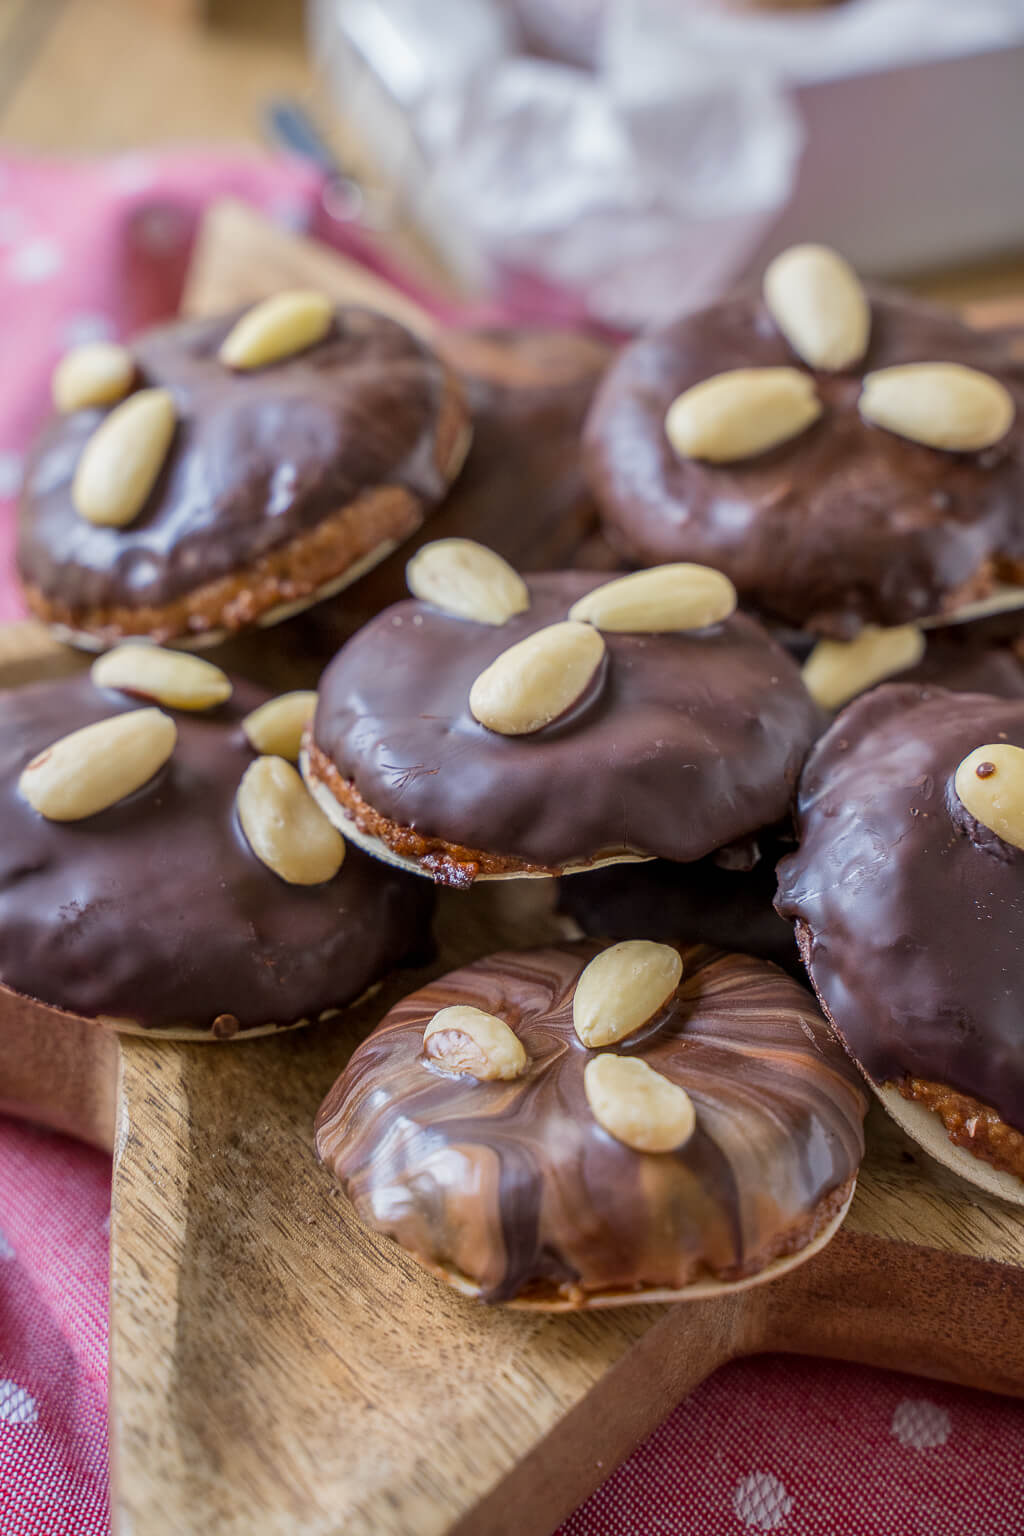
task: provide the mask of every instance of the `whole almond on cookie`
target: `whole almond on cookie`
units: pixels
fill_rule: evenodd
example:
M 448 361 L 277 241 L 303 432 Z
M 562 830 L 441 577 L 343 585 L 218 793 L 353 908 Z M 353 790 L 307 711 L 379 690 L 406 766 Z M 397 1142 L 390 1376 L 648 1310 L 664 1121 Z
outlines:
M 140 642 L 126 642 L 105 653 L 91 667 L 91 677 L 97 687 L 114 689 L 148 699 L 168 707 L 200 711 L 212 708 L 226 701 L 232 694 L 232 683 L 222 669 L 201 657 Z
M 670 945 L 643 940 L 628 940 L 614 945 L 595 956 L 584 969 L 576 986 L 573 1002 L 573 1024 L 579 1039 L 591 1049 L 617 1043 L 643 1027 L 662 1009 L 674 994 L 682 977 L 683 965 L 678 951 Z
M 526 1052 L 517 1036 L 503 1020 L 476 1007 L 465 1005 L 452 1005 L 437 1011 L 424 1030 L 424 1054 L 429 1061 L 454 1075 L 467 1075 L 482 1081 L 509 1080 L 520 1076 L 528 1064 Z
M 473 683 L 469 700 L 472 715 L 487 728 L 502 735 L 523 735 L 539 730 L 561 716 L 584 695 L 604 657 L 605 645 L 598 631 L 588 624 L 566 621 L 547 626 L 504 651 Z
M 686 390 L 672 402 L 665 417 L 665 431 L 671 445 L 680 456 L 715 463 L 739 462 L 777 447 L 802 433 L 820 417 L 823 408 L 810 375 L 794 367 L 740 368 L 717 374 Z
M 1024 850 L 1024 750 L 1007 742 L 983 745 L 977 748 L 961 761 L 955 773 L 954 784 L 956 794 L 970 815 L 1010 845 Z
M 222 343 L 218 355 L 222 364 L 237 371 L 248 371 L 262 367 L 300 353 L 326 337 L 332 323 L 334 308 L 330 300 L 321 292 L 305 290 L 290 290 L 275 295 L 257 304 L 240 317 Z
M 878 370 L 865 376 L 859 403 L 860 415 L 870 423 L 924 446 L 956 452 L 978 452 L 992 446 L 1004 437 L 1013 423 L 1015 412 L 1014 398 L 1000 381 L 984 372 L 959 364 L 935 362 L 901 365 Z
M 584 1072 L 584 1085 L 587 1101 L 598 1124 L 614 1138 L 637 1151 L 653 1153 L 669 1152 L 683 1146 L 694 1133 L 696 1118 L 693 1103 L 684 1089 L 673 1083 L 638 1057 L 604 1053 L 589 1061 Z
M 683 631 L 705 628 L 723 621 L 731 615 L 737 604 L 736 590 L 729 578 L 711 567 L 689 563 L 674 563 L 634 572 L 601 585 L 573 604 L 569 612 L 570 619 L 590 623 L 602 631 L 643 633 Z
M 161 471 L 175 431 L 176 413 L 173 398 L 167 390 L 155 388 L 136 391 L 113 409 L 87 441 L 79 459 L 72 482 L 71 497 L 76 510 L 86 521 L 103 526 L 121 527 L 130 524 L 141 511 Z
M 145 785 L 171 758 L 177 739 L 177 729 L 173 720 L 157 708 L 143 708 L 101 720 L 59 739 L 29 762 L 19 778 L 19 793 L 42 815 L 52 821 L 77 821 L 105 810 Z
M 311 690 L 296 690 L 278 696 L 265 702 L 247 715 L 242 722 L 243 731 L 253 748 L 260 753 L 282 757 L 291 762 L 298 762 L 304 730 L 315 714 L 318 693 Z
M 784 251 L 770 263 L 764 275 L 763 288 L 766 305 L 784 337 L 800 358 L 812 368 L 837 372 L 852 367 L 863 358 L 867 350 L 871 320 L 869 303 L 855 271 L 845 259 L 826 245 L 801 244 Z
M 860 693 L 879 682 L 917 665 L 923 657 L 926 647 L 925 636 L 914 624 L 889 628 L 865 626 L 853 640 L 847 642 L 824 639 L 817 643 L 805 662 L 802 671 L 804 683 L 814 699 L 824 709 L 835 710 Z
M 282 757 L 262 756 L 248 767 L 239 785 L 236 801 L 239 822 L 252 851 L 267 867 L 289 884 L 308 885 L 321 884 L 335 877 L 345 857 L 345 841 L 314 801 L 296 769 Z
M 54 372 L 51 385 L 54 404 L 59 413 L 66 414 L 82 409 L 114 404 L 129 392 L 136 374 L 136 360 L 126 348 L 111 342 L 95 341 L 74 348 L 61 359 Z
M 511 617 L 528 609 L 530 601 L 526 583 L 510 564 L 494 551 L 472 540 L 460 538 L 449 538 L 428 543 L 412 557 L 406 568 L 407 585 L 414 596 L 453 616 L 496 626 L 502 625 Z

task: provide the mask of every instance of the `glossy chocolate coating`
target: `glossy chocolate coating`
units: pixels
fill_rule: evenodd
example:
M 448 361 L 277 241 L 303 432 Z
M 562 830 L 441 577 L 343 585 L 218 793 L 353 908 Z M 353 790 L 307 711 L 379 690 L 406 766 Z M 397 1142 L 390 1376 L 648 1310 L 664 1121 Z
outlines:
M 364 310 L 341 307 L 325 340 L 292 357 L 251 372 L 233 372 L 218 361 L 217 351 L 238 315 L 177 323 L 141 336 L 131 345 L 139 366 L 139 386 L 162 386 L 172 391 L 179 420 L 167 461 L 141 514 L 126 528 L 96 527 L 77 515 L 70 497 L 71 480 L 84 445 L 106 413 L 88 408 L 50 420 L 31 454 L 19 514 L 18 563 L 22 579 L 75 610 L 166 604 L 195 588 L 248 567 L 350 503 L 361 493 L 387 484 L 404 487 L 427 508 L 437 502 L 447 487 L 434 459 L 437 424 L 448 376 L 438 358 L 396 322 Z
M 878 1083 L 914 1077 L 957 1089 L 996 1109 L 1008 1123 L 1024 1131 L 1024 854 L 969 821 L 952 786 L 961 759 L 979 745 L 1003 739 L 1024 748 L 1024 701 L 892 683 L 878 688 L 845 708 L 816 747 L 802 776 L 798 812 L 801 847 L 779 864 L 778 910 L 803 929 L 808 968 L 817 993 L 855 1058 Z
M 552 569 L 577 563 L 574 558 L 596 526 L 597 510 L 583 479 L 580 448 L 581 427 L 596 385 L 611 353 L 599 343 L 573 334 L 522 331 L 450 332 L 438 341 L 438 350 L 459 377 L 473 423 L 473 438 L 466 461 L 456 481 L 428 522 L 396 551 L 338 597 L 317 605 L 304 618 L 313 645 L 326 664 L 343 641 L 383 608 L 406 597 L 405 568 L 413 553 L 428 541 L 446 537 L 473 538 L 498 552 L 518 570 Z
M 452 618 L 422 602 L 408 601 L 385 611 L 345 645 L 322 677 L 314 740 L 375 811 L 426 836 L 555 868 L 620 852 L 691 861 L 785 816 L 804 755 L 820 727 L 820 717 L 789 658 L 752 619 L 738 614 L 710 630 L 655 634 L 607 634 L 602 674 L 581 705 L 540 731 L 518 737 L 500 736 L 476 722 L 468 707 L 473 681 L 500 653 L 540 628 L 565 619 L 572 603 L 607 579 L 589 572 L 557 572 L 530 577 L 531 608 L 498 627 Z
M 603 945 L 584 943 L 490 956 L 442 978 L 400 1002 L 356 1052 L 319 1110 L 316 1147 L 363 1219 L 396 1239 L 427 1265 L 470 1278 L 488 1301 L 576 1292 L 601 1294 L 654 1286 L 681 1287 L 709 1273 L 727 1279 L 754 1272 L 789 1245 L 801 1247 L 818 1203 L 854 1176 L 863 1153 L 864 1096 L 856 1075 L 804 989 L 767 963 L 703 948 L 683 949 L 684 980 L 653 1028 L 617 1045 L 685 1088 L 696 1108 L 697 1128 L 689 1142 L 675 1152 L 643 1155 L 601 1130 L 584 1096 L 584 1067 L 594 1055 L 577 1039 L 572 1022 L 572 999 L 579 974 Z M 484 1083 L 443 1074 L 422 1060 L 422 1032 L 436 1010 L 458 1002 L 494 1013 L 514 1029 L 530 1057 L 526 1073 L 513 1081 Z
M 703 943 L 767 959 L 804 978 L 791 925 L 778 916 L 773 905 L 777 885 L 775 866 L 779 857 L 792 848 L 792 841 L 773 830 L 687 865 L 658 860 L 628 865 L 622 864 L 576 875 L 559 881 L 558 911 L 575 920 L 586 935 L 617 940 L 643 938 L 664 942 Z
M 715 374 L 740 367 L 800 366 L 758 296 L 741 295 L 685 317 L 629 345 L 607 374 L 594 403 L 585 432 L 585 464 L 609 540 L 634 564 L 691 559 L 718 567 L 731 577 L 745 602 L 782 621 L 818 632 L 850 637 L 866 622 L 891 626 L 935 613 L 995 555 L 1017 561 L 1024 557 L 1024 383 L 1004 337 L 977 333 L 939 309 L 905 298 L 873 296 L 871 341 L 864 361 L 853 372 L 814 375 L 825 413 L 812 428 L 774 450 L 738 463 L 715 465 L 682 458 L 670 447 L 663 425 L 668 407 L 681 392 Z M 871 370 L 920 360 L 964 363 L 999 377 L 1017 400 L 1017 418 L 1006 439 L 984 453 L 947 453 L 914 444 L 862 421 L 856 408 L 863 376 Z
M 84 676 L 0 693 L 0 984 L 34 999 L 86 1017 L 113 1016 L 143 1028 L 210 1028 L 218 1015 L 232 1015 L 241 1029 L 290 1024 L 352 1001 L 412 952 L 423 953 L 432 903 L 425 882 L 394 872 L 349 846 L 338 876 L 323 885 L 304 887 L 286 884 L 255 857 L 237 823 L 233 802 L 240 778 L 254 757 L 239 723 L 267 694 L 237 680 L 232 700 L 212 712 L 171 711 L 180 733 L 171 762 L 142 789 L 97 815 L 70 824 L 46 821 L 21 798 L 16 784 L 23 767 L 52 741 L 96 720 L 139 707 L 142 701 L 96 687 Z

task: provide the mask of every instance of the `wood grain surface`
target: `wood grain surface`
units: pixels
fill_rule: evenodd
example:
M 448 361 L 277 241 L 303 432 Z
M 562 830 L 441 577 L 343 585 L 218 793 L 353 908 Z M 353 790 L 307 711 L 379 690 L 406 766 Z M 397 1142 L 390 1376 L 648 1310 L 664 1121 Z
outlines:
M 1024 1228 L 1017 1214 L 932 1165 L 875 1107 L 869 1121 L 869 1150 L 850 1215 L 834 1243 L 804 1266 L 769 1285 L 711 1301 L 563 1316 L 505 1312 L 467 1301 L 423 1273 L 393 1245 L 362 1228 L 312 1154 L 312 1123 L 317 1106 L 358 1040 L 394 1000 L 432 973 L 398 975 L 369 1005 L 333 1025 L 231 1046 L 187 1045 L 50 1029 L 54 1018 L 10 1009 L 0 1017 L 0 1074 L 7 1105 L 113 1144 L 111 1411 L 115 1521 L 122 1536 L 545 1536 L 709 1371 L 737 1356 L 771 1348 L 860 1360 L 1024 1396 Z M 521 883 L 442 895 L 440 925 L 444 969 L 504 944 L 539 942 L 551 920 Z M 318 252 L 315 278 L 302 241 L 283 248 L 277 235 L 265 269 L 249 224 L 247 238 L 231 245 L 247 298 L 282 282 L 316 281 L 345 298 L 350 275 Z M 30 622 L 0 633 L 0 687 L 83 664 Z M 220 304 L 229 289 L 223 245 L 206 242 L 189 293 L 193 310 Z

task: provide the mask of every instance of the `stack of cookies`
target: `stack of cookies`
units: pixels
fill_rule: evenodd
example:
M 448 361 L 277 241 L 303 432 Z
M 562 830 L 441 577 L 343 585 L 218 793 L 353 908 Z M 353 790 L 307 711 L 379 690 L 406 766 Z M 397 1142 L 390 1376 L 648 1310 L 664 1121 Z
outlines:
M 627 345 L 611 365 L 599 344 L 520 333 L 451 335 L 432 348 L 391 320 L 298 291 L 243 312 L 71 353 L 54 376 L 55 415 L 33 453 L 21 510 L 18 562 L 31 608 L 72 644 L 103 653 L 87 675 L 8 694 L 0 783 L 11 831 L 0 865 L 0 981 L 8 1005 L 175 1036 L 229 1039 L 333 1015 L 430 950 L 434 887 L 446 887 L 449 927 L 489 888 L 536 895 L 549 943 L 515 949 L 499 920 L 475 957 L 409 991 L 358 1049 L 319 1111 L 316 1148 L 362 1216 L 467 1295 L 545 1309 L 705 1295 L 769 1279 L 826 1243 L 847 1209 L 863 1150 L 864 1074 L 911 1134 L 976 1180 L 1024 1201 L 1024 1038 L 1013 1009 L 1017 869 L 1024 839 L 1024 457 L 1019 415 L 1024 383 L 1007 347 L 907 298 L 867 292 L 836 252 L 800 246 L 772 263 L 761 295 L 741 295 Z

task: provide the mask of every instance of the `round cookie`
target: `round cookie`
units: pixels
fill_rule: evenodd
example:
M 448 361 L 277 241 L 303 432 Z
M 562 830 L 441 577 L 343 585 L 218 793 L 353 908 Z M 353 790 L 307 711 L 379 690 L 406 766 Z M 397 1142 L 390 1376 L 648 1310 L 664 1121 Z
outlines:
M 989 591 L 998 579 L 1019 580 L 1024 563 L 1024 382 L 1006 336 L 977 333 L 937 307 L 883 292 L 869 295 L 867 348 L 835 370 L 809 367 L 791 346 L 763 296 L 744 292 L 629 343 L 606 374 L 585 430 L 585 465 L 609 541 L 633 564 L 686 560 L 706 562 L 731 576 L 743 602 L 779 622 L 839 638 L 850 638 L 865 624 L 893 626 L 949 611 Z M 1017 418 L 994 441 L 975 451 L 939 449 L 876 424 L 864 383 L 880 369 L 930 362 L 964 365 L 997 381 L 992 391 Z M 724 452 L 720 444 L 696 445 L 690 457 L 673 448 L 665 423 L 671 406 L 687 391 L 728 370 L 783 369 L 793 436 L 745 456 L 715 461 L 701 455 Z M 778 402 L 756 403 L 741 413 L 743 422 L 764 421 Z
M 415 531 L 458 471 L 469 439 L 466 414 L 454 376 L 426 345 L 389 318 L 357 308 L 333 308 L 322 301 L 322 334 L 257 366 L 228 365 L 219 354 L 238 359 L 230 340 L 267 310 L 174 324 L 141 336 L 124 353 L 129 371 L 120 397 L 97 404 L 102 382 L 63 392 L 59 369 L 54 390 L 63 409 L 44 429 L 31 454 L 20 506 L 17 560 L 27 599 L 36 614 L 78 645 L 99 650 L 131 635 L 203 645 L 247 627 L 270 624 L 351 583 Z
M 687 865 L 658 859 L 635 865 L 620 865 L 560 880 L 557 911 L 587 936 L 618 940 L 644 938 L 673 943 L 681 938 L 766 959 L 804 979 L 791 925 L 780 918 L 773 907 L 777 885 L 775 865 L 784 852 L 792 850 L 793 840 L 785 828 L 773 828 Z
M 862 1155 L 865 1100 L 856 1076 L 804 989 L 768 963 L 707 948 L 583 943 L 492 955 L 443 977 L 398 1003 L 353 1056 L 318 1112 L 316 1149 L 364 1221 L 396 1239 L 419 1263 L 467 1294 L 492 1302 L 555 1310 L 652 1300 L 699 1298 L 769 1279 L 808 1257 L 830 1238 L 846 1211 Z
M 794 922 L 801 954 L 826 1014 L 894 1116 L 933 1156 L 976 1184 L 1024 1204 L 1024 1032 L 1019 1005 L 1024 976 L 1024 854 L 966 811 L 954 782 L 959 765 L 974 749 L 992 743 L 1024 747 L 1024 700 L 890 683 L 857 700 L 840 714 L 812 752 L 801 780 L 798 810 L 800 847 L 779 864 L 778 911 Z
M 421 958 L 429 947 L 430 889 L 353 849 L 328 849 L 333 876 L 311 884 L 288 883 L 254 852 L 238 786 L 258 758 L 242 724 L 269 697 L 254 685 L 236 680 L 229 699 L 204 710 L 185 710 L 96 684 L 88 674 L 0 693 L 0 997 L 5 1008 L 36 1008 L 41 1029 L 53 1010 L 128 1031 L 185 1038 L 241 1038 L 312 1020 L 354 1002 L 406 959 Z M 134 739 L 110 748 L 71 743 L 71 771 L 55 782 L 53 745 L 86 726 L 138 712 L 175 739 L 169 759 L 133 791 L 83 819 L 49 819 L 68 810 L 67 797 L 102 791 L 140 746 Z M 317 815 L 293 767 L 270 757 L 293 790 L 288 826 L 300 854 L 303 808 Z M 41 754 L 44 759 L 27 788 L 22 771 Z M 263 715 L 259 739 L 280 751 Z M 196 658 L 173 653 L 173 661 L 204 665 Z M 48 807 L 43 815 L 26 796 Z M 331 839 L 337 835 L 317 817 Z
M 343 647 L 324 675 L 303 769 L 320 806 L 351 838 L 379 856 L 450 885 L 470 885 L 474 879 L 569 873 L 611 862 L 659 857 L 687 863 L 784 817 L 805 752 L 820 728 L 820 715 L 801 684 L 796 666 L 752 618 L 733 612 L 700 628 L 655 629 L 646 598 L 629 618 L 630 631 L 569 618 L 579 604 L 619 594 L 620 586 L 590 572 L 556 572 L 521 579 L 498 562 L 492 575 L 519 607 L 498 622 L 462 617 L 420 599 L 399 604 L 378 616 Z M 502 720 L 489 713 L 499 703 L 526 707 L 529 718 Z M 456 561 L 448 597 L 475 592 Z M 717 572 L 697 573 L 719 590 Z M 678 568 L 684 589 L 695 568 Z

